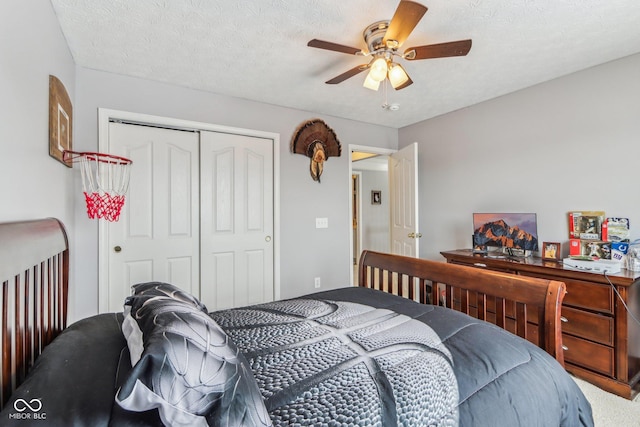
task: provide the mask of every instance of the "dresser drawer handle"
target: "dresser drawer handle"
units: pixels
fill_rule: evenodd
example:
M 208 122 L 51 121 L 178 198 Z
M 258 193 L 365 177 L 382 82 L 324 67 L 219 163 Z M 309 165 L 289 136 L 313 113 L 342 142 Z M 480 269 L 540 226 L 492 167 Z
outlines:
M 487 266 L 486 264 L 482 263 L 474 263 L 473 265 L 477 267 L 481 267 L 486 268 Z
M 569 349 L 566 345 L 562 345 L 562 349 L 565 351 L 568 351 Z
M 562 316 L 560 318 L 561 322 L 566 323 L 568 323 L 568 319 L 566 317 Z

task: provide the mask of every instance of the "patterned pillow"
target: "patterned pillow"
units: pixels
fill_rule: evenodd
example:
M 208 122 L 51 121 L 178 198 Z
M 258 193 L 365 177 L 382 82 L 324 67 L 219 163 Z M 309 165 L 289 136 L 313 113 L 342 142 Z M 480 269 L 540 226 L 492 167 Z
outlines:
M 124 336 L 127 341 L 130 353 L 131 365 L 134 366 L 140 358 L 144 349 L 143 342 L 142 332 L 136 321 L 131 318 L 130 314 L 131 304 L 130 300 L 134 297 L 139 300 L 143 300 L 152 298 L 161 299 L 172 300 L 178 303 L 190 305 L 208 314 L 207 307 L 196 298 L 196 297 L 172 284 L 161 282 L 146 282 L 137 284 L 132 286 L 132 296 L 125 299 L 124 312 L 124 320 L 122 326 L 122 331 Z
M 132 295 L 137 296 L 143 295 L 146 296 L 153 296 L 170 298 L 190 304 L 206 313 L 208 313 L 206 306 L 199 300 L 196 297 L 172 284 L 161 282 L 147 282 L 145 283 L 140 283 L 132 286 Z
M 139 359 L 127 376 L 115 399 L 121 407 L 127 410 L 141 412 L 157 408 L 163 424 L 173 426 L 259 426 L 272 425 L 254 377 L 244 357 L 219 325 L 203 311 L 188 303 L 175 299 L 135 295 L 127 299 L 130 321 L 135 322 L 141 331 L 143 348 Z

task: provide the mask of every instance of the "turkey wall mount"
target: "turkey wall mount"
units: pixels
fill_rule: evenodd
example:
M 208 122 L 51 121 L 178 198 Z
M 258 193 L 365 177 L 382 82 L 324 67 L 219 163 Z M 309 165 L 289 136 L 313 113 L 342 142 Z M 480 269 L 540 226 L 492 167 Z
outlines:
M 320 182 L 320 177 L 323 171 L 323 164 L 331 156 L 339 157 L 341 154 L 341 145 L 334 131 L 321 119 L 311 119 L 301 124 L 294 133 L 291 140 L 291 152 L 295 154 L 303 154 L 311 159 L 310 168 L 310 172 L 311 176 L 314 181 Z

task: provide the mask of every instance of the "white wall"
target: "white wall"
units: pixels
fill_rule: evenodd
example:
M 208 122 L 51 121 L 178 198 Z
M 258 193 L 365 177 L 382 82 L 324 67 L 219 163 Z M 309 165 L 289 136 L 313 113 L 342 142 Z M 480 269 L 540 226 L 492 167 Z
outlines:
M 73 192 L 73 170 L 49 156 L 49 75 L 54 75 L 62 81 L 73 104 L 75 91 L 75 66 L 49 1 L 41 1 L 36 8 L 33 1 L 15 0 L 2 0 L 0 4 L 0 210 L 0 221 L 9 221 L 47 217 L 57 217 L 65 223 L 70 237 L 71 255 L 76 250 L 73 245 L 74 225 L 73 205 L 76 196 Z M 73 294 L 75 285 L 72 275 L 70 286 Z
M 297 126 L 305 121 L 318 116 L 314 113 L 278 107 L 155 82 L 86 69 L 79 67 L 76 71 L 77 84 L 76 89 L 76 141 L 84 151 L 97 150 L 97 108 L 105 108 L 276 133 L 280 134 L 280 168 L 281 279 L 281 297 L 286 298 L 316 291 L 313 285 L 315 277 L 321 277 L 323 289 L 348 285 L 350 277 L 350 259 L 349 236 L 351 229 L 349 205 L 350 185 L 348 145 L 352 144 L 386 148 L 397 148 L 397 130 L 333 117 L 320 117 L 335 130 L 343 148 L 342 157 L 330 157 L 324 166 L 321 183 L 312 180 L 309 173 L 309 160 L 306 156 L 290 154 L 290 139 Z M 78 289 L 78 300 L 84 302 L 77 307 L 79 318 L 97 312 L 97 261 L 97 222 L 85 218 L 83 202 L 79 200 L 77 206 L 77 236 L 78 257 L 73 260 L 79 282 L 84 285 Z M 329 222 L 329 229 L 315 229 L 315 217 L 327 217 Z
M 421 257 L 442 260 L 439 251 L 470 247 L 472 212 L 537 212 L 538 234 L 541 241 L 568 241 L 568 224 L 567 213 L 571 210 L 604 210 L 608 216 L 630 217 L 633 239 L 640 237 L 640 177 L 637 172 L 640 153 L 640 55 L 635 55 L 558 79 L 401 129 L 399 133 L 399 148 L 415 141 L 419 142 L 420 196 Z
M 28 2 L 17 0 L 5 0 L 0 3 L 0 173 L 2 184 L 0 210 L 0 220 L 32 219 L 47 216 L 56 216 L 73 226 L 71 191 L 72 173 L 66 166 L 49 156 L 49 75 L 54 75 L 62 81 L 73 103 L 75 83 L 75 67 L 50 3 L 42 2 L 42 7 L 33 8 Z

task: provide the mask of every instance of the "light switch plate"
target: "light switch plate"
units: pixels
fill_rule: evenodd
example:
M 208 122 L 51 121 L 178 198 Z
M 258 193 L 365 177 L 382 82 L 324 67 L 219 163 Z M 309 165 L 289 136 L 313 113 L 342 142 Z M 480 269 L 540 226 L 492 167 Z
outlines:
M 316 228 L 328 228 L 328 218 L 316 218 Z

